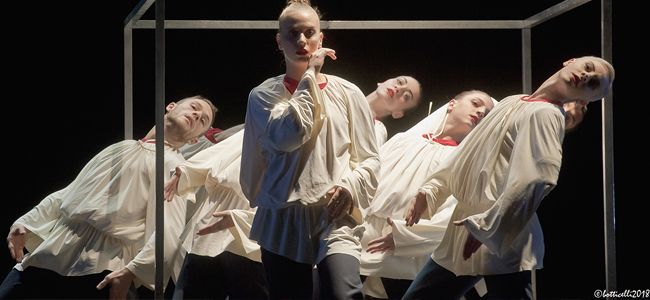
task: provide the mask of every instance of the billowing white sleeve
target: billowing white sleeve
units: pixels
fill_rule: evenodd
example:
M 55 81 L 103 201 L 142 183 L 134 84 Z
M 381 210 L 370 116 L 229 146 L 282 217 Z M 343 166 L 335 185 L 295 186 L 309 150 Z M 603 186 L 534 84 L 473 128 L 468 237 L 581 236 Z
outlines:
M 291 98 L 287 101 L 282 101 L 278 103 L 270 110 L 264 133 L 264 138 L 259 141 L 272 149 L 279 151 L 291 152 L 297 149 L 311 138 L 317 136 L 323 121 L 325 115 L 324 106 L 321 102 L 323 98 L 322 92 L 317 82 L 315 74 L 312 70 L 307 70 L 303 76 Z M 267 118 L 256 118 L 258 120 Z
M 339 184 L 350 191 L 358 207 L 366 209 L 370 204 L 377 188 L 380 169 L 380 161 L 375 131 L 375 121 L 367 100 L 360 90 L 356 86 L 352 85 L 349 89 L 348 95 L 341 95 L 344 97 L 348 97 L 350 137 L 351 144 L 349 149 L 350 155 L 350 169 L 353 171 L 343 178 Z
M 241 157 L 242 151 L 243 130 L 240 131 L 226 139 L 198 153 L 184 163 L 179 166 L 182 172 L 178 184 L 178 194 L 182 196 L 187 194 L 193 192 L 195 187 L 205 185 L 208 192 L 212 190 L 223 181 L 223 175 L 226 169 L 236 162 L 239 170 L 239 163 L 238 159 Z M 238 175 L 237 178 L 232 178 L 232 180 L 239 180 Z M 236 187 L 240 191 L 238 183 Z
M 392 232 L 395 245 L 394 255 L 411 257 L 426 256 L 431 254 L 440 243 L 450 222 L 450 218 L 457 204 L 457 200 L 453 197 L 449 197 L 446 202 L 442 205 L 430 220 L 420 220 L 420 222 L 411 226 L 406 226 L 405 220 L 393 220 Z
M 181 253 L 181 243 L 180 238 L 185 225 L 186 215 L 186 200 L 177 195 L 171 202 L 163 201 L 164 209 L 164 269 L 165 287 L 174 270 L 175 263 Z M 155 267 L 155 207 L 156 199 L 155 184 L 151 184 L 149 190 L 149 201 L 147 206 L 145 234 L 144 238 L 146 242 L 143 248 L 132 261 L 128 263 L 125 267 L 133 273 L 137 278 L 138 283 L 143 284 L 149 288 L 154 289 L 156 272 Z M 166 177 L 166 182 L 170 179 Z
M 260 255 L 255 252 L 259 252 L 260 247 L 257 243 L 248 239 L 252 225 L 253 220 L 255 215 L 255 210 L 231 210 L 230 213 L 232 218 L 235 226 L 228 229 L 238 242 L 241 243 L 247 257 L 253 255 L 258 256 Z M 261 261 L 261 257 L 260 257 L 258 261 Z M 256 257 L 251 259 L 258 259 Z
M 28 212 L 16 220 L 13 224 L 19 224 L 24 226 L 31 232 L 27 234 L 25 247 L 29 252 L 33 251 L 50 235 L 51 231 L 59 218 L 62 214 L 60 208 L 62 201 L 61 196 L 65 193 L 65 189 L 53 193 L 44 198 L 41 202 Z
M 560 170 L 562 155 L 561 142 L 564 133 L 563 116 L 555 109 L 542 109 L 532 116 L 529 122 L 523 122 L 527 125 L 519 130 L 512 150 L 507 183 L 503 192 L 491 208 L 481 214 L 470 216 L 464 220 L 464 224 L 470 234 L 498 255 L 505 253 L 528 222 L 534 215 L 543 198 L 555 187 Z
M 409 227 L 403 220 L 394 220 L 394 224 L 392 233 L 395 246 L 394 256 L 400 256 L 413 257 L 430 255 L 441 240 L 441 232 L 443 233 L 447 226 L 442 227 L 437 225 L 428 224 L 422 221 Z
M 433 216 L 440 206 L 442 206 L 452 193 L 449 184 L 448 180 L 451 176 L 451 171 L 454 164 L 454 160 L 453 157 L 445 160 L 433 171 L 425 181 L 425 184 L 419 189 L 425 191 L 428 206 L 426 211 L 423 213 L 422 218 L 429 219 Z M 404 212 L 404 217 L 409 209 Z

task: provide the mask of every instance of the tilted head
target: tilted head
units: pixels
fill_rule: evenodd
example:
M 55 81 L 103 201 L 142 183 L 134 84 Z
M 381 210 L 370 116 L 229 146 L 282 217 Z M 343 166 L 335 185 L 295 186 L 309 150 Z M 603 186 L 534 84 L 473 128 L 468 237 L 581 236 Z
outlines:
M 420 83 L 414 78 L 410 76 L 399 76 L 377 84 L 376 94 L 382 102 L 387 110 L 391 112 L 392 117 L 397 119 L 402 117 L 406 111 L 415 107 L 420 103 L 422 91 Z
M 491 97 L 484 92 L 476 90 L 471 90 L 460 93 L 450 101 L 447 110 L 448 114 L 443 133 L 450 135 L 458 142 L 462 141 L 479 123 L 494 107 L 494 103 Z
M 196 143 L 199 137 L 203 135 L 209 130 L 212 125 L 217 109 L 211 101 L 201 96 L 193 96 L 181 100 L 177 102 L 170 103 L 166 108 L 167 112 L 165 116 L 165 135 L 166 139 L 171 139 L 177 142 L 192 144 Z
M 602 58 L 591 56 L 586 56 L 579 58 L 575 58 L 564 62 L 564 66 L 558 73 L 558 90 L 565 96 L 568 101 L 578 101 L 583 104 L 600 100 L 608 94 L 612 86 L 615 75 L 615 71 L 611 64 Z

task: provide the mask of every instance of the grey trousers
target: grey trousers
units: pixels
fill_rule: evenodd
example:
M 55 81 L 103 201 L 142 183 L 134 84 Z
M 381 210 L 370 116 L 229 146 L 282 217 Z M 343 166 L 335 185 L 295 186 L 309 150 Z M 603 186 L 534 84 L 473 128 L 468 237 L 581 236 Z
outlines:
M 262 248 L 262 259 L 269 288 L 270 299 L 318 299 L 322 300 L 337 299 L 363 299 L 363 288 L 359 272 L 359 259 L 346 254 L 333 254 L 326 257 L 317 265 L 317 279 L 313 271 L 313 265 L 295 262 L 287 258 L 270 252 Z

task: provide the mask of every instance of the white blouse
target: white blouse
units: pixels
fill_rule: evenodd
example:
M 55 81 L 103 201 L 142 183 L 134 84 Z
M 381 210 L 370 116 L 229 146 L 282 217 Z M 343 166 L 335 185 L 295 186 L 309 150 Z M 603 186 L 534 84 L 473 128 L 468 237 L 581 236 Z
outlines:
M 544 249 L 542 231 L 535 212 L 542 199 L 551 191 L 556 184 L 561 164 L 562 154 L 561 144 L 564 136 L 564 112 L 561 106 L 539 101 L 522 101 L 523 94 L 505 98 L 492 111 L 463 141 L 451 158 L 441 164 L 423 186 L 429 206 L 428 215 L 432 215 L 451 193 L 459 201 L 450 219 L 463 220 L 464 226 L 449 226 L 441 243 L 432 256 L 437 263 L 459 275 L 482 275 L 510 273 L 541 268 Z M 462 252 L 468 232 L 484 244 L 467 260 L 463 259 Z
M 328 200 L 326 192 L 335 186 L 343 187 L 350 192 L 357 207 L 364 209 L 368 207 L 376 188 L 380 165 L 375 137 L 374 118 L 366 98 L 354 84 L 335 76 L 326 75 L 327 85 L 321 90 L 312 71 L 306 71 L 293 95 L 283 85 L 283 75 L 268 79 L 250 92 L 245 125 L 240 181 L 243 191 L 253 206 L 259 206 L 250 236 L 266 249 L 299 262 L 314 263 L 324 257 L 324 249 L 338 253 L 331 245 L 321 245 L 314 248 L 313 242 L 298 237 L 316 236 L 321 233 L 319 221 L 324 214 L 323 209 Z M 342 240 L 354 247 L 357 254 L 349 253 L 358 258 L 358 239 L 349 236 L 361 237 L 362 228 L 354 228 L 353 222 L 346 225 L 334 222 L 333 227 L 322 231 L 336 234 L 331 240 Z M 352 247 L 345 246 L 340 248 L 344 252 Z
M 243 191 L 253 206 L 269 208 L 280 208 L 295 205 L 307 205 L 319 202 L 328 190 L 337 185 L 348 189 L 359 206 L 367 207 L 376 188 L 379 165 L 372 113 L 365 97 L 355 85 L 335 76 L 327 75 L 328 83 L 322 91 L 319 87 L 313 71 L 306 71 L 293 96 L 284 88 L 282 75 L 269 79 L 251 91 L 247 110 L 242 156 L 241 183 Z
M 376 276 L 399 279 L 414 279 L 441 240 L 456 202 L 451 196 L 431 220 L 422 220 L 413 227 L 405 227 L 404 214 L 410 205 L 410 201 L 424 183 L 426 179 L 440 162 L 446 159 L 457 147 L 452 145 L 443 145 L 433 140 L 428 139 L 419 134 L 401 135 L 388 141 L 380 150 L 382 174 L 375 199 L 367 211 L 364 223 L 366 229 L 362 241 L 364 251 L 368 246 L 368 242 L 392 232 L 396 250 L 383 253 L 370 253 L 363 251 L 361 257 L 361 275 Z M 395 223 L 391 228 L 386 221 L 387 216 Z
M 109 146 L 92 159 L 69 186 L 48 196 L 29 212 L 18 219 L 15 223 L 24 225 L 30 232 L 26 246 L 30 253 L 18 267 L 23 269 L 32 266 L 52 270 L 64 276 L 76 276 L 100 273 L 105 270 L 119 270 L 126 267 L 136 276 L 136 285 L 143 284 L 152 289 L 155 282 L 155 143 L 127 140 Z M 172 202 L 164 202 L 165 233 L 164 243 L 165 279 L 177 275 L 182 263 L 179 237 L 185 222 L 185 200 L 178 195 Z M 175 148 L 165 146 L 165 170 L 171 170 L 185 160 Z M 171 172 L 165 172 L 165 181 L 169 180 Z
M 445 119 L 448 104 L 445 104 L 407 131 L 394 136 L 380 148 L 381 174 L 375 198 L 365 213 L 364 223 L 366 230 L 362 239 L 361 275 L 399 279 L 414 279 L 427 261 L 435 248 L 441 240 L 456 202 L 452 196 L 431 220 L 422 220 L 413 227 L 405 227 L 404 214 L 410 205 L 410 201 L 424 183 L 426 179 L 439 164 L 453 153 L 457 147 L 453 145 L 443 145 L 431 138 L 429 134 L 440 133 Z M 392 232 L 396 250 L 382 253 L 369 253 L 364 250 L 368 248 L 368 242 L 386 235 Z M 385 219 L 389 216 L 395 225 L 389 226 Z
M 250 207 L 249 203 L 243 194 L 239 182 L 239 171 L 241 163 L 241 153 L 244 131 L 241 130 L 228 138 L 194 155 L 185 163 L 179 167 L 182 173 L 178 185 L 179 194 L 190 192 L 196 187 L 203 185 L 208 193 L 207 199 L 205 199 L 188 225 L 188 231 L 184 246 L 188 252 L 199 255 L 216 257 L 225 250 L 256 261 L 261 261 L 261 255 L 258 244 L 248 238 L 254 215 L 256 209 Z M 197 235 L 196 232 L 200 229 L 215 223 L 221 220 L 211 216 L 214 212 L 229 211 L 236 227 L 204 235 Z

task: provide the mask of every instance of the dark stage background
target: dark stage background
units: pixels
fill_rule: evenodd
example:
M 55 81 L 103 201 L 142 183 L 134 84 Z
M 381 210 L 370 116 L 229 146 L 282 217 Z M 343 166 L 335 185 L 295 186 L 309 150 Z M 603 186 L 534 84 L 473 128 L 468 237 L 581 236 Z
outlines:
M 11 223 L 50 193 L 66 186 L 93 156 L 107 146 L 123 139 L 123 22 L 138 0 L 118 1 L 37 1 L 11 2 L 4 12 L 10 17 L 5 28 L 3 70 L 5 74 L 5 125 L 7 174 L 4 186 L 7 192 L 0 231 L 7 233 Z M 390 135 L 408 128 L 426 115 L 430 101 L 436 109 L 460 92 L 469 89 L 483 89 L 497 99 L 521 92 L 520 30 L 327 30 L 323 45 L 337 50 L 338 61 L 326 61 L 323 72 L 340 76 L 357 84 L 366 95 L 374 90 L 377 82 L 399 75 L 412 75 L 420 81 L 424 90 L 424 97 L 419 109 L 400 120 L 385 119 Z M 595 290 L 605 289 L 601 149 L 601 102 L 590 105 L 588 115 L 578 131 L 567 136 L 564 143 L 564 160 L 558 186 L 544 201 L 538 212 L 545 232 L 546 252 L 543 269 L 536 272 L 539 299 L 591 299 Z M 285 72 L 281 54 L 277 49 L 273 30 L 166 30 L 166 100 L 171 101 L 199 93 L 213 100 L 220 109 L 214 126 L 222 129 L 243 123 L 248 92 L 267 78 Z M 648 101 L 644 92 L 633 94 L 631 89 L 642 82 L 633 79 L 643 74 L 646 64 L 634 62 L 635 36 L 645 29 L 632 21 L 630 1 L 614 3 L 614 65 L 618 73 L 614 88 L 614 118 L 618 289 L 648 289 L 647 233 L 643 230 L 646 195 L 641 193 L 642 184 L 647 181 L 645 155 L 642 144 Z M 518 20 L 527 18 L 561 1 L 335 1 L 313 0 L 324 14 L 323 20 Z M 586 55 L 600 55 L 600 1 L 592 1 L 532 29 L 533 87 L 537 87 L 571 58 Z M 167 0 L 167 19 L 222 20 L 276 20 L 284 1 L 191 1 Z M 154 29 L 134 30 L 134 136 L 141 139 L 154 123 Z M 1 275 L 7 274 L 13 264 L 7 250 L 3 250 Z M 153 6 L 143 19 L 153 19 Z

